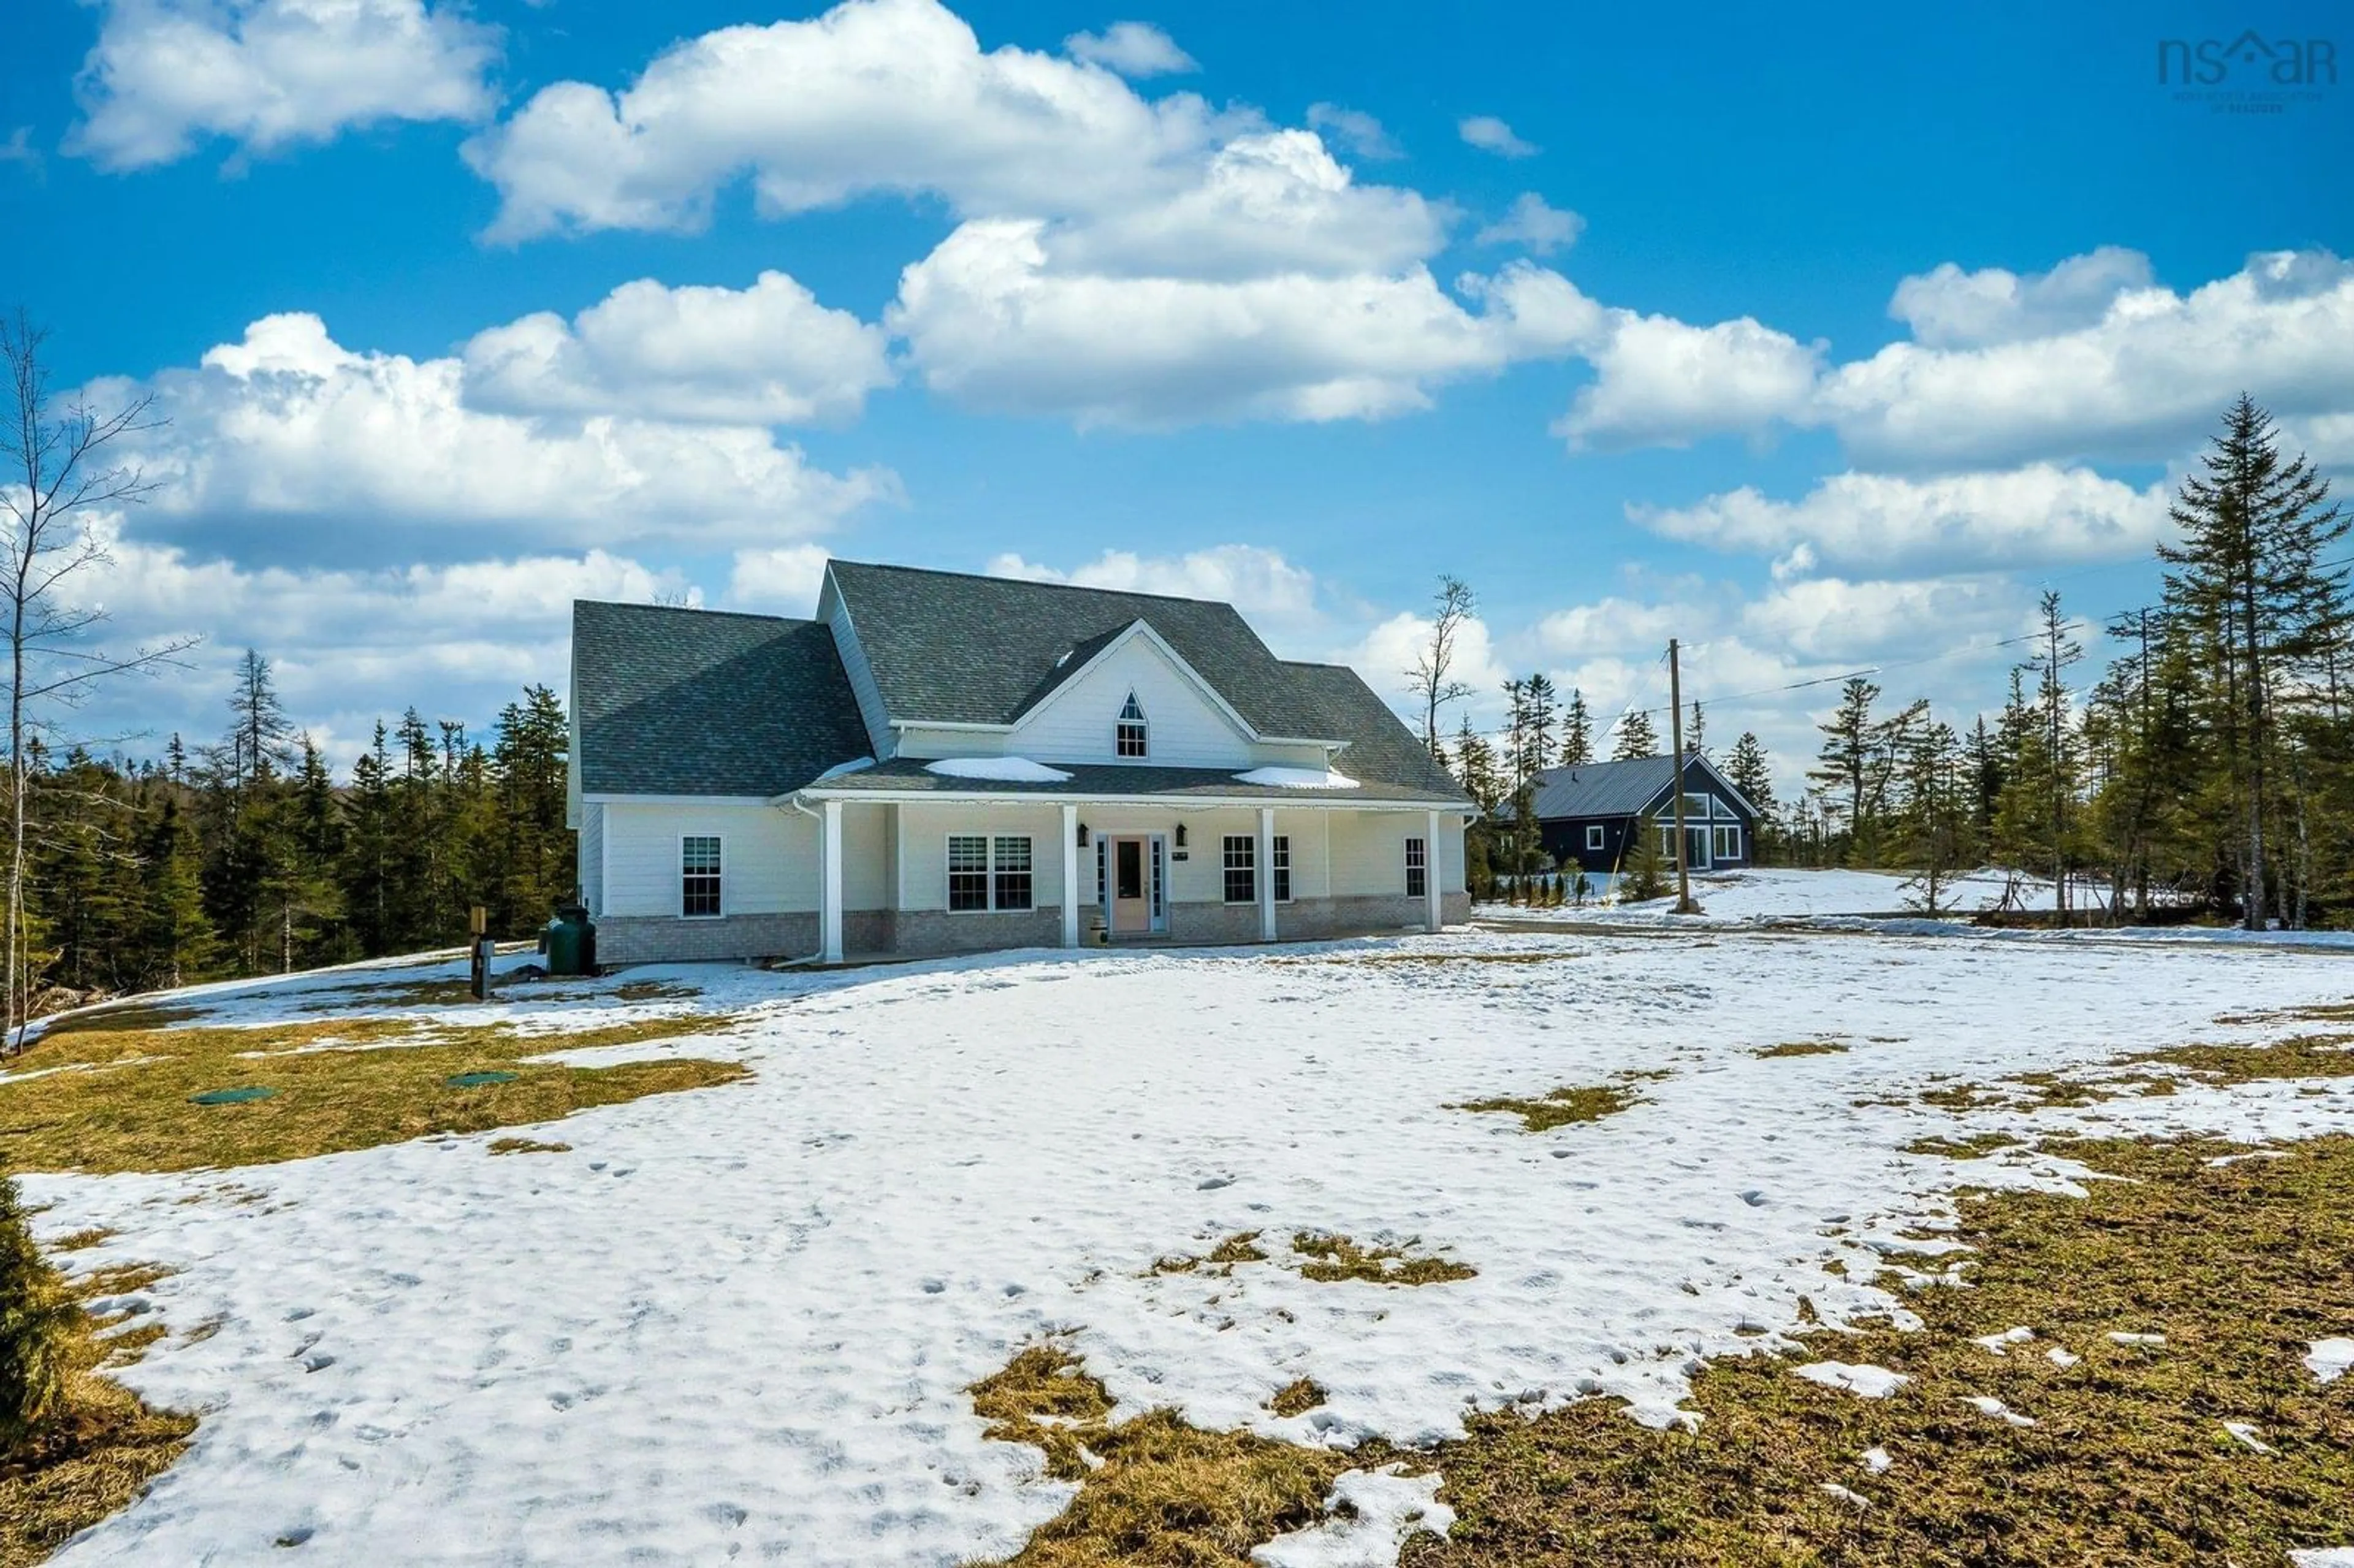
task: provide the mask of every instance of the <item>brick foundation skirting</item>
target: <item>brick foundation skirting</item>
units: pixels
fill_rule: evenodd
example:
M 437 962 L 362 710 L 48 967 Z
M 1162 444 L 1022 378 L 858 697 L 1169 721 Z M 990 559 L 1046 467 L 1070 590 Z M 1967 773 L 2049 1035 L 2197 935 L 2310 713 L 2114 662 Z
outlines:
M 599 964 L 806 958 L 817 952 L 819 938 L 817 914 L 806 912 L 687 919 L 656 916 L 604 916 L 595 921 Z M 844 911 L 843 946 L 850 958 L 885 955 L 914 958 L 1060 945 L 1060 907 L 1050 906 L 1024 912 L 953 914 L 942 911 Z M 1298 900 L 1277 906 L 1278 940 L 1305 940 L 1422 927 L 1426 913 L 1423 900 L 1403 895 L 1363 895 Z M 1181 902 L 1171 906 L 1168 942 L 1246 945 L 1260 939 L 1257 906 Z M 1446 924 L 1460 923 L 1469 916 L 1469 895 L 1448 893 L 1441 901 Z M 1081 909 L 1083 939 L 1088 910 Z

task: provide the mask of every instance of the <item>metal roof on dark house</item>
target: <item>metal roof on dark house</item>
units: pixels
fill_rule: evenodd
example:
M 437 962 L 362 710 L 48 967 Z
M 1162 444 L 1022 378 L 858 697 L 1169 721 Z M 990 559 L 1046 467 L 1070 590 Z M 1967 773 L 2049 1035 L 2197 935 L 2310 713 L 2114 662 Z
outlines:
M 1543 769 L 1537 775 L 1533 814 L 1540 820 L 1621 817 L 1639 814 L 1666 795 L 1678 771 L 1670 757 L 1655 757 Z M 1754 819 L 1755 810 L 1704 758 L 1694 758 L 1727 803 Z

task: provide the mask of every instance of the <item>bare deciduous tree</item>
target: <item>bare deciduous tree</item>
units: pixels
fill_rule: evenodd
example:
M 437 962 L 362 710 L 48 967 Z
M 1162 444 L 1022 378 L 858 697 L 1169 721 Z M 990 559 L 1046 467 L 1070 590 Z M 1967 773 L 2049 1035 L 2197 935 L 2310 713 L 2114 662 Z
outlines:
M 1472 619 L 1477 605 L 1470 587 L 1452 575 L 1442 575 L 1434 597 L 1435 617 L 1429 644 L 1417 652 L 1414 664 L 1404 673 L 1410 681 L 1409 690 L 1421 700 L 1426 711 L 1426 744 L 1434 758 L 1445 760 L 1439 736 L 1440 711 L 1447 705 L 1472 694 L 1472 686 L 1451 676 L 1457 641 L 1464 625 Z
M 120 440 L 161 425 L 146 396 L 103 414 L 77 399 L 54 401 L 42 355 L 48 335 L 21 310 L 0 323 L 0 372 L 7 376 L 0 419 L 0 612 L 5 617 L 9 656 L 7 851 L 5 904 L 5 1042 L 17 1048 L 30 1008 L 31 959 L 26 913 L 27 816 L 36 741 L 108 679 L 171 663 L 196 640 L 188 638 L 115 655 L 89 643 L 90 634 L 106 620 L 104 609 L 75 600 L 80 579 L 111 559 L 98 525 L 109 511 L 140 502 L 154 489 L 136 467 L 113 462 L 111 450 Z

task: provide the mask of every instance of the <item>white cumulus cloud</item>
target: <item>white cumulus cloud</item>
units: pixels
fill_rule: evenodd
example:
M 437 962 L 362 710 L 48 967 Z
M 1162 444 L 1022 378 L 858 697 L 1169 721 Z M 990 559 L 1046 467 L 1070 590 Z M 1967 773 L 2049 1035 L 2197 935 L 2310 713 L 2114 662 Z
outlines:
M 1778 422 L 1805 415 L 1824 352 L 1745 317 L 1702 328 L 1670 317 L 1612 311 L 1600 345 L 1588 354 L 1596 374 L 1553 429 L 1575 444 L 1608 448 L 1645 445 L 1683 446 L 1702 436 L 1725 432 L 1762 438 Z
M 1100 34 L 1080 32 L 1066 39 L 1066 48 L 1073 58 L 1097 64 L 1132 79 L 1198 70 L 1198 63 L 1159 27 L 1138 21 L 1119 21 Z
M 173 162 L 211 135 L 227 138 L 251 154 L 329 140 L 345 129 L 388 121 L 482 121 L 494 110 L 497 97 L 487 78 L 500 58 L 501 34 L 451 4 L 430 7 L 421 0 L 104 0 L 101 34 L 76 82 L 83 117 L 68 140 L 68 149 L 111 168 L 126 169 Z
M 1481 228 L 1476 236 L 1477 244 L 1489 245 L 1512 244 L 1523 247 L 1537 254 L 1547 255 L 1572 244 L 1584 228 L 1584 219 L 1573 211 L 1553 208 L 1538 193 L 1529 192 L 1521 194 L 1504 217 Z
M 796 423 L 855 417 L 869 392 L 892 383 L 885 334 L 850 313 L 823 307 L 798 281 L 768 270 L 749 288 L 667 287 L 649 278 L 622 285 L 570 322 L 553 313 L 538 313 L 477 334 L 463 348 L 466 396 L 478 408 L 531 413 L 631 414 L 655 418 L 743 424 Z
M 1458 134 L 1468 145 L 1511 159 L 1527 158 L 1542 150 L 1519 137 L 1505 121 L 1491 115 L 1476 115 L 1458 122 Z
M 604 414 L 566 421 L 479 411 L 465 403 L 463 362 L 349 350 L 335 343 L 318 316 L 295 312 L 252 323 L 240 341 L 209 350 L 198 370 L 166 372 L 150 383 L 169 425 L 147 438 L 142 459 L 160 487 L 143 516 L 243 525 L 277 519 L 285 548 L 301 549 L 320 524 L 393 523 L 429 529 L 499 526 L 518 534 L 607 545 L 660 535 L 716 542 L 821 531 L 866 502 L 896 495 L 896 482 L 886 471 L 826 474 L 758 427 L 678 423 Z
M 989 575 L 1119 590 L 1209 599 L 1234 604 L 1245 616 L 1297 630 L 1317 619 L 1317 582 L 1312 573 L 1288 561 L 1280 552 L 1260 546 L 1230 543 L 1177 556 L 1150 556 L 1110 548 L 1097 559 L 1066 570 L 1029 561 L 1013 552 L 993 556 L 985 568 Z
M 2285 418 L 2354 411 L 2354 266 L 2323 250 L 2253 256 L 2242 270 L 2180 295 L 2164 287 L 2126 287 L 2110 298 L 2095 321 L 2071 329 L 1956 347 L 1901 342 L 1829 373 L 1819 392 L 1815 418 L 1835 428 L 1852 457 L 1870 466 L 1948 467 L 2088 457 L 2121 460 L 2171 457 L 2209 433 L 2222 408 L 2243 388 Z
M 467 145 L 468 161 L 503 196 L 493 237 L 517 240 L 554 230 L 700 228 L 717 189 L 749 172 L 761 208 L 777 215 L 828 207 L 870 192 L 938 196 L 962 215 L 1113 208 L 1187 185 L 1197 158 L 1217 141 L 1218 118 L 1192 94 L 1147 102 L 1115 74 L 1066 58 L 1007 47 L 983 53 L 970 26 L 933 0 L 848 0 L 811 20 L 731 26 L 688 39 L 663 52 L 619 93 L 577 79 L 554 83 Z
M 1372 161 L 1389 161 L 1404 156 L 1403 150 L 1373 114 L 1328 102 L 1311 103 L 1305 115 L 1308 127 L 1358 158 Z
M 2015 470 L 1967 472 L 1922 478 L 1852 472 L 1832 474 L 1797 502 L 1776 501 L 1747 486 L 1681 509 L 1629 508 L 1630 518 L 1663 535 L 1725 549 L 1777 554 L 1803 549 L 1806 561 L 1841 567 L 1935 566 L 2010 569 L 2073 560 L 2114 559 L 2147 555 L 2167 532 L 2168 493 L 2163 484 L 2141 489 L 2084 469 L 2036 464 Z

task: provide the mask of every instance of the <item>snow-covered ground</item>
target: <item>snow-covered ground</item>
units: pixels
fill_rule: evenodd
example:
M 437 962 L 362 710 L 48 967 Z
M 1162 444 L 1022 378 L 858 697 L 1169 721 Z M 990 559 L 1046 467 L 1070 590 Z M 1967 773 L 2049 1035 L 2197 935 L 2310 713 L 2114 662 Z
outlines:
M 551 1025 L 694 1004 L 740 1015 L 725 1035 L 631 1048 L 741 1057 L 748 1081 L 594 1110 L 538 1131 L 572 1152 L 489 1157 L 490 1136 L 441 1139 L 213 1175 L 27 1178 L 44 1237 L 102 1224 L 122 1233 L 73 1266 L 151 1260 L 180 1270 L 144 1294 L 175 1333 L 124 1375 L 153 1399 L 205 1411 L 193 1449 L 143 1500 L 67 1548 L 60 1563 L 246 1563 L 299 1541 L 295 1563 L 950 1564 L 1011 1552 L 1068 1498 L 1025 1448 L 984 1440 L 964 1390 L 1034 1336 L 1060 1330 L 1129 1412 L 1173 1404 L 1197 1423 L 1317 1443 L 1452 1435 L 1466 1410 L 1613 1394 L 1667 1422 L 1702 1358 L 1788 1345 L 1802 1295 L 1829 1321 L 1893 1304 L 1860 1278 L 1881 1257 L 1932 1274 L 1946 1266 L 1934 1235 L 1956 1181 L 2065 1184 L 2066 1169 L 2022 1151 L 1962 1163 L 1902 1152 L 1913 1139 L 2024 1123 L 2019 1111 L 1949 1116 L 1909 1099 L 1924 1085 L 2098 1063 L 2125 1050 L 2292 1030 L 2215 1016 L 2354 996 L 2354 969 L 2327 953 L 1723 931 L 1684 944 L 1580 934 L 1442 937 L 1270 950 L 1021 955 L 815 976 L 700 967 L 630 972 L 700 990 L 701 1001 L 620 1002 L 610 982 L 572 1001 L 516 1001 Z M 2202 1130 L 2278 1139 L 2354 1127 L 2354 1079 L 2136 1097 L 2035 1117 L 2035 1127 Z M 1474 1265 L 1478 1277 L 1412 1289 L 1301 1279 L 1284 1244 L 1303 1228 L 1403 1242 Z M 1543 1134 L 1449 1103 L 1618 1081 L 1641 1096 L 1626 1112 Z M 288 1014 L 373 973 L 212 995 L 237 1020 Z M 1150 1272 L 1154 1259 L 1260 1230 L 1272 1259 L 1216 1275 Z M 1330 1391 L 1323 1407 L 1284 1420 L 1262 1402 L 1301 1375 Z M 1847 1052 L 1761 1060 L 1758 1047 L 1834 1038 Z M 1384 1560 L 1391 1533 L 1352 1527 L 1358 1561 Z M 1337 1563 L 1331 1539 L 1277 1559 Z
M 2049 911 L 2055 905 L 2051 879 L 2013 878 L 1998 870 L 1982 870 L 1957 876 L 1939 896 L 1946 914 L 1935 920 L 1909 910 L 1918 895 L 1904 874 L 1864 870 L 1763 868 L 1694 874 L 1690 881 L 1699 916 L 1675 916 L 1671 896 L 1624 906 L 1595 895 L 1583 903 L 1535 909 L 1500 903 L 1478 905 L 1473 913 L 1479 920 L 1546 924 L 1740 928 L 1772 925 L 1928 936 L 1945 934 L 2063 942 L 2165 941 L 2354 948 L 2354 932 L 2288 931 L 2248 932 L 2233 928 L 2177 925 L 2138 927 L 2013 928 L 1993 931 L 1969 924 L 1971 915 L 2008 906 L 2014 909 Z M 2105 908 L 2107 888 L 2087 882 L 2072 889 L 2072 909 Z

